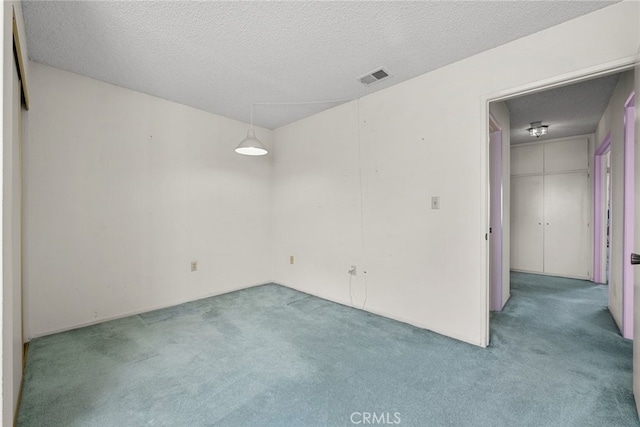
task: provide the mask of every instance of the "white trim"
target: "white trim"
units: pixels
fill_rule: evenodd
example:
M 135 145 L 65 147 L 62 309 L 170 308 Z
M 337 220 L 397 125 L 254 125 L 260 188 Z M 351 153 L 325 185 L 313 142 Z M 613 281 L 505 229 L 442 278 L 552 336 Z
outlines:
M 444 337 L 453 339 L 477 346 L 484 347 L 480 342 L 472 340 L 467 337 L 463 337 L 458 334 L 448 331 L 442 328 L 435 329 L 421 322 L 417 322 L 404 317 L 389 313 L 382 310 L 372 309 L 368 307 L 364 309 L 351 305 L 349 301 L 345 299 L 339 299 L 331 297 L 321 292 L 311 292 L 285 283 L 273 282 L 275 284 L 325 300 L 330 302 L 335 303 L 357 310 L 363 311 L 389 319 L 410 325 L 444 336 Z
M 196 298 L 189 298 L 183 299 L 167 304 L 162 304 L 149 307 L 144 309 L 131 311 L 115 315 L 76 324 L 61 328 L 57 328 L 49 331 L 41 331 L 33 334 L 27 341 L 41 337 L 55 334 L 93 325 L 137 315 L 151 312 L 180 305 L 183 304 L 213 297 L 252 288 L 277 283 L 270 281 L 244 286 L 232 287 L 219 292 L 210 293 Z
M 564 137 L 560 138 L 547 139 L 539 141 L 539 140 L 521 143 L 512 143 L 510 148 L 515 148 L 522 147 L 540 145 L 563 142 L 569 140 L 575 139 L 584 138 L 590 139 L 594 137 L 594 133 L 590 133 L 588 134 L 582 134 L 571 136 Z
M 637 59 L 637 55 L 634 55 L 607 62 L 594 66 L 578 70 L 487 94 L 480 97 L 480 135 L 482 143 L 480 153 L 480 164 L 481 179 L 479 179 L 481 200 L 484 200 L 480 216 L 481 223 L 487 234 L 489 227 L 489 201 L 488 197 L 490 179 L 488 171 L 489 159 L 489 145 L 490 141 L 488 128 L 489 120 L 489 103 L 524 95 L 552 88 L 566 85 L 632 69 Z M 485 333 L 481 340 L 480 346 L 484 347 L 488 346 L 490 330 L 489 291 L 490 282 L 489 273 L 489 254 L 488 241 L 482 235 L 481 239 L 481 256 L 484 260 L 483 265 L 485 282 L 480 294 L 481 311 L 484 317 Z
M 588 80 L 630 70 L 632 70 L 636 60 L 636 56 L 629 56 L 623 58 L 580 70 L 544 79 L 512 88 L 501 90 L 488 94 L 484 97 L 490 102 L 501 101 L 550 89 L 577 83 Z

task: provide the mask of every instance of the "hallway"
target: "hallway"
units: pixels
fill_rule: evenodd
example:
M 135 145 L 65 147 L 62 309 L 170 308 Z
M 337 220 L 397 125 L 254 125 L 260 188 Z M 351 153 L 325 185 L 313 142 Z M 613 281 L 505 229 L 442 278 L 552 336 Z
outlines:
M 622 338 L 607 308 L 607 287 L 587 281 L 540 275 L 511 272 L 511 298 L 502 313 L 491 313 L 491 346 L 505 362 L 504 381 L 519 376 L 531 391 L 531 401 L 527 403 L 530 410 L 539 405 L 540 425 L 638 425 L 632 391 L 632 342 Z M 513 382 L 515 396 L 523 390 Z M 526 403 L 515 397 L 522 405 Z

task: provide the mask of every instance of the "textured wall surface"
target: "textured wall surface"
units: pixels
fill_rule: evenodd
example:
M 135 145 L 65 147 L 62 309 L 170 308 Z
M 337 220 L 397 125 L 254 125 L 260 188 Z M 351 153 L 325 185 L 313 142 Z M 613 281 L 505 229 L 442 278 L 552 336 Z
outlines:
M 31 63 L 32 105 L 24 148 L 24 202 L 25 206 L 24 259 L 25 314 L 27 336 L 32 337 L 132 313 L 175 304 L 269 281 L 271 274 L 269 249 L 271 157 L 240 156 L 234 152 L 235 145 L 245 136 L 246 124 L 42 65 Z M 270 147 L 271 131 L 257 128 L 257 135 Z M 198 261 L 198 271 L 190 272 L 191 261 Z
M 479 345 L 487 344 L 487 227 L 486 123 L 483 96 L 499 93 L 623 59 L 627 60 L 636 54 L 638 28 L 636 24 L 637 3 L 625 2 L 494 49 L 276 130 L 274 223 L 276 281 L 309 293 L 395 318 Z M 527 59 L 553 50 L 555 60 L 532 63 Z M 358 276 L 350 278 L 347 272 L 351 264 L 359 265 Z M 440 209 L 431 209 L 431 196 L 440 196 Z M 300 262 L 290 266 L 288 255 L 295 255 Z

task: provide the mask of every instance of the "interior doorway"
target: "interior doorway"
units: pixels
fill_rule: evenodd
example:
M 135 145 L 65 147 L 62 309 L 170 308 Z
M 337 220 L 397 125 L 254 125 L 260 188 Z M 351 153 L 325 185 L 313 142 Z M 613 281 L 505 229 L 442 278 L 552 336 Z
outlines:
M 610 192 L 611 194 L 610 163 L 611 135 L 609 133 L 596 149 L 594 155 L 594 236 L 593 269 L 593 281 L 597 283 L 608 283 L 610 275 L 610 242 L 611 237 Z
M 496 197 L 491 184 L 495 178 L 493 173 L 496 169 L 491 167 L 492 155 L 492 138 L 496 129 L 491 122 L 489 106 L 500 103 L 508 104 L 510 100 L 579 84 L 617 75 L 621 75 L 632 68 L 630 61 L 619 61 L 604 65 L 598 71 L 590 70 L 584 74 L 576 73 L 572 76 L 566 76 L 555 81 L 548 80 L 538 85 L 533 84 L 510 91 L 503 91 L 493 96 L 487 96 L 486 100 L 487 112 L 486 128 L 487 142 L 486 146 L 487 206 L 487 228 L 488 234 L 494 234 L 492 210 Z M 591 187 L 594 183 L 591 173 L 595 172 L 592 161 L 594 157 L 589 157 L 587 165 L 579 171 L 568 168 L 565 174 L 560 171 L 556 172 L 558 179 L 576 175 L 577 171 L 585 176 L 586 193 L 583 201 L 590 207 L 586 210 L 588 217 L 586 221 L 589 228 L 585 241 L 580 244 L 586 248 L 584 265 L 587 267 L 578 274 L 564 276 L 590 280 L 596 279 L 599 274 L 603 283 L 607 283 L 607 262 L 609 258 L 607 250 L 607 232 L 607 207 L 611 198 L 610 186 L 611 180 L 607 180 L 607 163 L 610 157 L 606 152 L 602 152 L 605 163 L 602 188 L 602 202 L 605 208 L 601 223 L 603 227 L 601 234 L 604 245 L 600 256 L 601 264 L 600 270 L 591 260 L 594 230 L 590 229 L 597 219 L 592 217 L 593 211 L 591 207 L 595 202 Z M 489 312 L 495 310 L 498 301 L 495 289 L 495 258 L 491 255 L 497 251 L 493 247 L 494 239 L 487 239 L 487 326 L 487 346 L 489 342 Z M 509 178 L 511 172 L 508 164 L 505 168 L 506 178 L 504 184 L 502 198 L 505 204 L 503 208 L 506 214 L 510 214 L 510 204 L 515 196 Z M 569 134 L 587 137 L 589 141 L 589 154 L 593 156 L 597 142 L 593 129 L 584 132 Z M 500 231 L 512 240 L 515 215 L 511 212 L 510 221 L 502 227 Z M 510 124 L 512 129 L 526 130 L 527 126 L 521 126 L 512 120 Z M 558 135 L 555 131 L 561 129 L 557 124 L 553 128 L 555 137 L 561 139 L 568 138 L 568 135 Z M 513 247 L 507 250 L 509 259 L 513 258 Z M 506 267 L 506 277 L 509 277 L 509 263 Z M 531 121 L 538 120 L 542 117 L 531 117 Z M 513 131 L 511 133 L 510 147 L 513 142 Z M 546 221 L 538 221 L 542 223 L 546 228 Z M 602 112 L 599 112 L 598 118 L 602 117 Z M 543 181 L 552 179 L 543 177 Z

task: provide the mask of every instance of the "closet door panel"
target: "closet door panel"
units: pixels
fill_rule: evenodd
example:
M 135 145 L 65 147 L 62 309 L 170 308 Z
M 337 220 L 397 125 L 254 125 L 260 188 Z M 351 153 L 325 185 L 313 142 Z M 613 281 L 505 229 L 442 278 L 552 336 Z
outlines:
M 588 222 L 589 222 L 590 202 L 588 180 L 588 176 L 585 172 L 551 175 L 545 175 L 544 183 L 544 272 L 555 275 L 588 278 L 588 257 L 590 246 Z
M 511 178 L 511 238 L 510 253 L 512 269 L 543 273 L 543 176 L 537 176 L 516 176 Z
M 543 147 L 542 145 L 532 145 L 534 146 L 514 147 L 511 148 L 511 175 L 532 174 L 543 173 L 543 166 L 544 162 Z
M 588 145 L 588 138 L 578 138 L 559 142 L 549 143 L 544 145 L 544 172 L 548 173 L 552 172 L 575 171 L 587 170 L 589 166 Z

